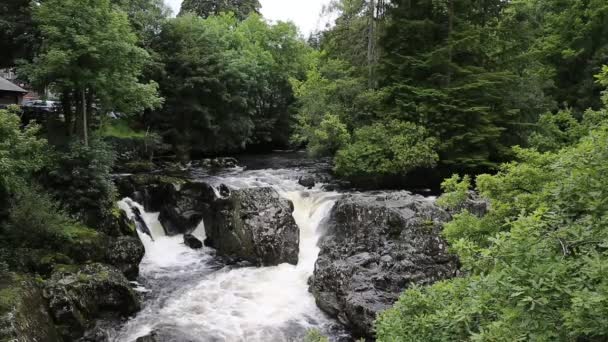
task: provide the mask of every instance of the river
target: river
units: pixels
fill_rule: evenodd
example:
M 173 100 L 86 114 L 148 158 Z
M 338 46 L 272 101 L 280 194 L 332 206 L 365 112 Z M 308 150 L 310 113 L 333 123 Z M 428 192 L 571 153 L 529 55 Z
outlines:
M 249 167 L 228 170 L 215 174 L 209 174 L 201 170 L 192 170 L 192 178 L 207 182 L 214 186 L 225 184 L 234 189 L 271 186 L 294 204 L 294 218 L 300 229 L 300 249 L 298 266 L 284 264 L 273 267 L 244 267 L 224 265 L 210 247 L 197 251 L 184 246 L 182 236 L 167 237 L 158 220 L 158 213 L 144 213 L 143 217 L 151 232 L 152 237 L 139 233 L 147 252 L 140 266 L 140 277 L 137 285 L 144 298 L 144 308 L 134 317 L 110 331 L 112 341 L 131 342 L 154 331 L 159 341 L 192 342 L 207 341 L 302 341 L 310 329 L 316 329 L 336 340 L 348 339 L 347 335 L 339 325 L 319 310 L 313 297 L 309 292 L 307 283 L 314 270 L 314 265 L 319 252 L 317 245 L 320 228 L 340 195 L 336 192 L 323 190 L 320 184 L 309 190 L 299 185 L 297 181 L 300 176 L 309 173 L 325 173 L 328 165 L 284 154 L 248 159 Z M 119 205 L 130 212 L 130 205 L 138 206 L 143 214 L 143 207 L 125 198 Z M 193 234 L 204 241 L 204 221 Z

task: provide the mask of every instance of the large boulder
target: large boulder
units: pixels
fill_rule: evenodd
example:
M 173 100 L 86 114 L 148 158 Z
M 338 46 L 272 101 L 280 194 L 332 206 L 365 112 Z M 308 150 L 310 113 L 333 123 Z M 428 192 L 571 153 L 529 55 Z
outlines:
M 346 325 L 358 336 L 373 337 L 373 323 L 378 313 L 390 307 L 404 290 L 410 286 L 430 284 L 440 280 L 456 276 L 458 272 L 458 259 L 447 252 L 447 243 L 439 236 L 443 225 L 451 216 L 426 198 L 403 192 L 375 195 L 349 195 L 337 201 L 325 226 L 326 234 L 320 242 L 320 252 L 311 281 L 311 290 L 320 308 Z
M 161 209 L 159 219 L 167 235 L 171 236 L 179 234 L 183 234 L 191 232 L 199 225 L 203 218 L 203 213 L 216 198 L 215 191 L 211 185 L 201 182 L 190 182 L 183 185 L 173 198 L 167 200 Z
M 57 267 L 50 279 L 46 281 L 44 289 L 44 296 L 48 301 L 49 308 L 58 329 L 65 340 L 75 340 L 82 336 L 86 330 L 92 327 L 95 319 L 105 315 L 119 316 L 126 317 L 135 313 L 140 309 L 139 299 L 125 276 L 117 269 L 111 266 L 97 263 L 80 266 L 71 266 Z
M 108 247 L 106 261 L 110 264 L 118 268 L 128 279 L 132 280 L 136 279 L 139 274 L 139 265 L 145 254 L 145 249 L 141 241 L 138 237 L 122 236 L 111 240 Z
M 315 178 L 309 175 L 305 175 L 307 176 L 303 176 L 298 179 L 298 183 L 302 186 L 303 186 L 309 189 L 312 189 L 316 184 Z
M 52 318 L 49 312 L 38 283 L 28 276 L 0 272 L 0 341 L 37 342 L 61 342 L 62 340 L 56 329 Z
M 216 249 L 220 255 L 233 257 L 260 265 L 269 266 L 284 263 L 297 264 L 299 249 L 299 229 L 292 215 L 293 205 L 289 200 L 282 198 L 273 188 L 251 188 L 230 191 L 225 198 L 217 198 L 205 212 L 205 228 L 207 237 L 206 244 Z
M 164 203 L 174 201 L 179 188 L 187 182 L 181 177 L 169 176 L 158 174 L 133 174 L 135 175 L 118 176 L 114 179 L 120 198 L 129 197 L 143 205 L 145 210 L 149 212 L 159 212 Z

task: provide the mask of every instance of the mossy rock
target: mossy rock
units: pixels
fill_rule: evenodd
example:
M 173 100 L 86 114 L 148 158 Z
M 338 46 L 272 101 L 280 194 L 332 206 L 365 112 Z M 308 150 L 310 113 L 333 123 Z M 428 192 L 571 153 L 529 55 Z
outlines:
M 57 266 L 50 279 L 46 281 L 44 289 L 44 297 L 48 300 L 50 311 L 58 327 L 60 334 L 67 340 L 74 340 L 80 338 L 86 330 L 93 326 L 94 320 L 104 315 L 109 315 L 127 317 L 137 312 L 140 308 L 139 298 L 122 272 L 116 268 L 105 264 L 96 263 L 81 266 L 67 265 Z
M 120 171 L 126 173 L 140 173 L 151 172 L 155 170 L 157 166 L 153 162 L 146 160 L 135 160 L 137 161 L 132 161 L 121 164 L 116 168 Z
M 2 249 L 1 254 L 4 258 L 10 269 L 19 272 L 37 274 L 44 277 L 50 276 L 56 264 L 72 264 L 73 260 L 68 256 L 60 252 L 41 249 L 35 249 L 19 248 L 17 249 Z
M 58 342 L 62 341 L 55 327 L 47 306 L 47 304 L 43 297 L 38 281 L 29 276 L 15 274 L 13 273 L 0 274 L 0 341 L 33 342 Z

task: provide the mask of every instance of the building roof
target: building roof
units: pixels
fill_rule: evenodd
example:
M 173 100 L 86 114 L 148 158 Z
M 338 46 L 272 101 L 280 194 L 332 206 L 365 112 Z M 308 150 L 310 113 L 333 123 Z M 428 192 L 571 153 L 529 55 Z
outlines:
M 21 93 L 28 93 L 28 91 L 26 90 L 1 77 L 0 78 L 0 91 L 16 92 Z

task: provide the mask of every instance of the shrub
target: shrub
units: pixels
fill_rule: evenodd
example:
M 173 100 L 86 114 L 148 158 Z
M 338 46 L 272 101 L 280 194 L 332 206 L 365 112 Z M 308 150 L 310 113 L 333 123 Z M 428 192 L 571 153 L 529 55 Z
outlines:
M 46 140 L 37 137 L 40 127 L 34 124 L 29 125 L 22 129 L 20 119 L 15 108 L 9 108 L 9 110 L 0 110 L 0 194 L 8 195 L 16 191 L 27 184 L 33 173 L 43 168 L 48 161 L 46 157 L 48 148 Z
M 355 130 L 353 142 L 337 152 L 336 161 L 336 172 L 342 176 L 350 177 L 363 176 L 373 176 L 404 175 L 417 168 L 434 166 L 439 158 L 435 150 L 437 142 L 434 138 L 428 137 L 425 129 L 412 123 L 394 120 L 385 124 L 378 123 Z
M 55 248 L 61 245 L 65 240 L 64 230 L 75 223 L 60 208 L 59 204 L 37 186 L 28 187 L 14 196 L 9 212 L 9 218 L 4 233 L 7 240 L 10 241 L 10 246 L 16 248 Z
M 116 191 L 111 178 L 111 171 L 114 160 L 114 153 L 108 145 L 99 139 L 91 139 L 89 146 L 84 146 L 79 140 L 71 143 L 68 150 L 56 156 L 55 164 L 45 178 L 45 184 L 56 198 L 63 204 L 69 214 L 89 227 L 98 227 L 110 215 L 116 199 Z
M 489 213 L 481 219 L 465 212 L 446 225 L 444 233 L 453 251 L 459 255 L 466 276 L 426 287 L 407 290 L 395 306 L 381 315 L 377 322 L 378 341 L 600 341 L 608 339 L 608 278 L 605 273 L 608 262 L 607 198 L 608 180 L 608 126 L 593 131 L 575 145 L 553 152 L 542 153 L 518 149 L 520 161 L 506 164 L 498 174 L 477 177 L 477 190 L 491 202 Z
M 340 120 L 338 116 L 329 114 L 321 121 L 319 128 L 314 129 L 310 137 L 308 149 L 312 156 L 333 156 L 339 149 L 348 144 L 350 137 L 346 126 Z

